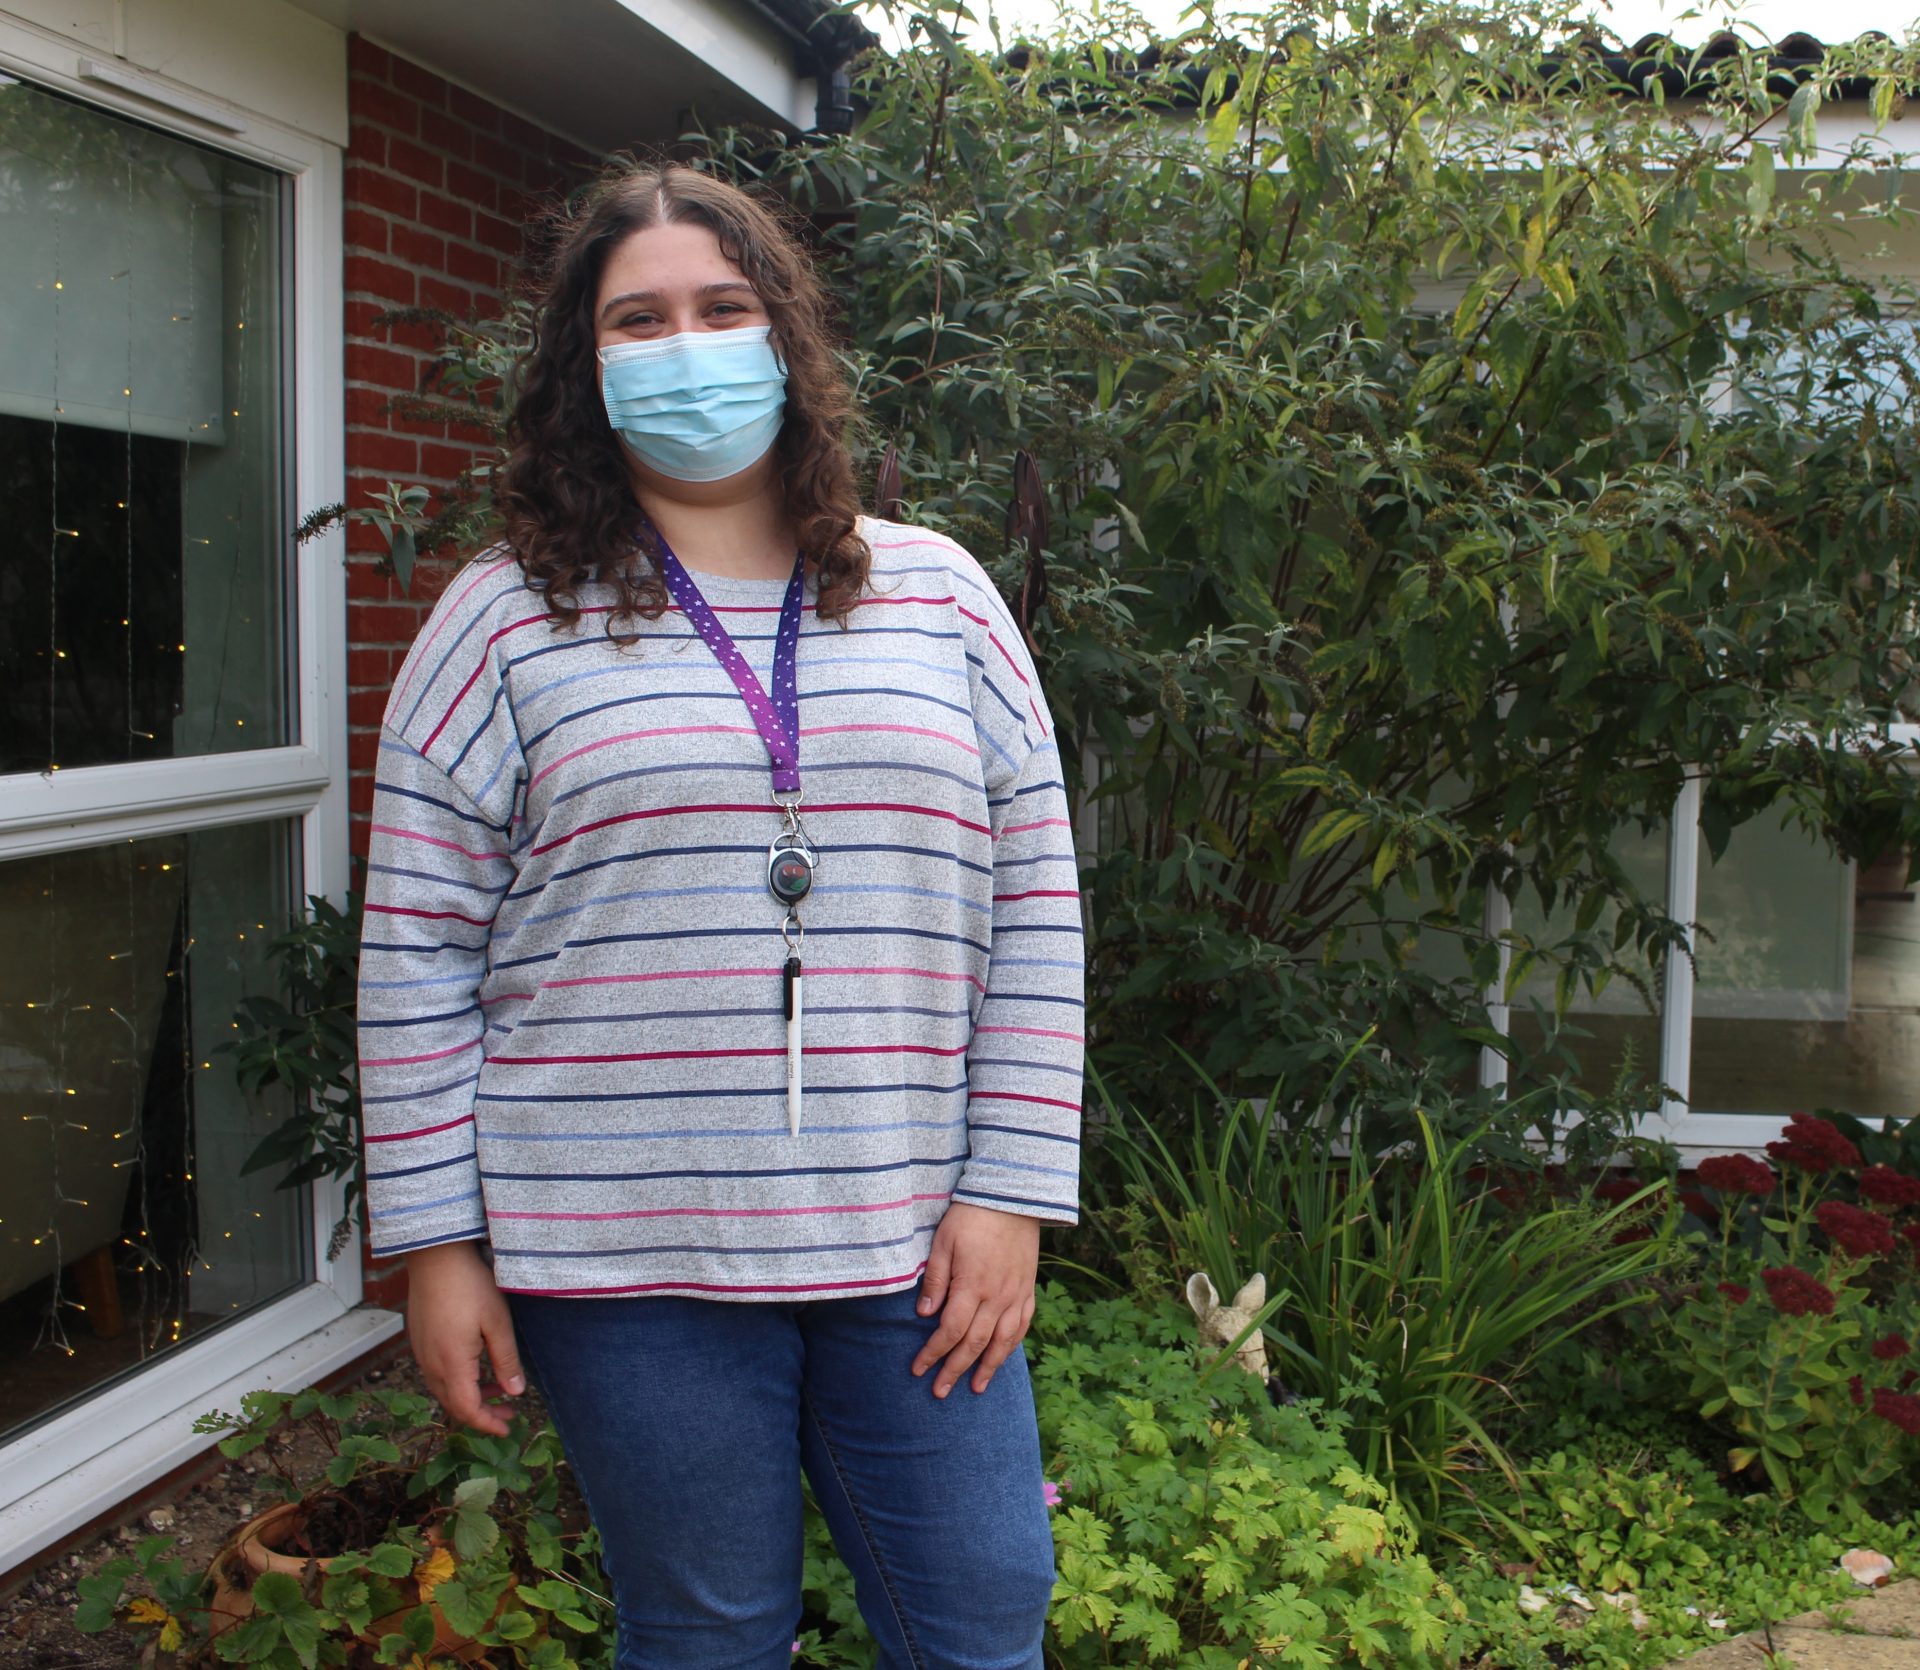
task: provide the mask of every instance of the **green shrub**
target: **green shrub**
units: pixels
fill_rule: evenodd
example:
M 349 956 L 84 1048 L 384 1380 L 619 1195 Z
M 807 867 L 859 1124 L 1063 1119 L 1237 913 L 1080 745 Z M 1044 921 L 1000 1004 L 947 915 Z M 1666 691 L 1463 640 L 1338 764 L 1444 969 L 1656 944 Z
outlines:
M 1353 1456 L 1428 1531 L 1461 1527 L 1488 1475 L 1513 1470 L 1492 1432 L 1496 1419 L 1515 1406 L 1535 1361 L 1588 1327 L 1651 1296 L 1644 1280 L 1673 1260 L 1672 1239 L 1643 1232 L 1648 1188 L 1609 1206 L 1587 1194 L 1537 1207 L 1531 1196 L 1506 1206 L 1481 1167 L 1474 1132 L 1443 1146 L 1420 1114 L 1421 1150 L 1371 1161 L 1357 1144 L 1342 1152 L 1331 1129 L 1313 1122 L 1288 1124 L 1245 1101 L 1199 1099 L 1183 1133 L 1171 1136 L 1107 1103 L 1107 1131 L 1140 1201 L 1154 1214 L 1180 1275 L 1204 1269 L 1223 1293 L 1262 1271 L 1278 1303 L 1266 1327 L 1286 1383 L 1345 1413 Z
M 1311 1404 L 1274 1408 L 1263 1386 L 1230 1364 L 1212 1369 L 1194 1349 L 1192 1317 L 1172 1303 L 1153 1306 L 1122 1298 L 1085 1301 L 1050 1283 L 1042 1288 L 1029 1346 L 1047 1479 L 1058 1498 L 1054 1523 L 1058 1573 L 1047 1638 L 1047 1663 L 1056 1670 L 1119 1663 L 1165 1664 L 1184 1670 L 1235 1670 L 1247 1660 L 1300 1667 L 1441 1665 L 1446 1634 L 1462 1617 L 1450 1591 L 1418 1551 L 1413 1527 L 1378 1484 L 1355 1468 L 1334 1417 Z M 798 1662 L 823 1665 L 870 1665 L 870 1647 L 855 1619 L 850 1583 L 816 1516 L 810 1522 L 807 1567 L 809 1621 Z
M 1863 260 L 1915 200 L 1899 123 L 1813 138 L 1822 98 L 1845 76 L 1873 83 L 1879 122 L 1920 63 L 1914 42 L 1838 45 L 1786 104 L 1762 46 L 1702 68 L 1686 100 L 1648 97 L 1566 42 L 1585 34 L 1581 6 L 1438 1 L 1408 9 L 1308 0 L 1286 8 L 1199 9 L 1145 56 L 1128 8 L 1022 34 L 1021 56 L 975 52 L 908 8 L 918 46 L 853 66 L 864 114 L 850 134 L 769 147 L 762 132 L 715 135 L 710 165 L 826 212 L 822 252 L 875 438 L 898 445 L 906 515 L 953 531 L 1029 614 L 1077 812 L 1100 827 L 1099 855 L 1086 866 L 1092 1035 L 1133 1093 L 1179 1085 L 1172 1038 L 1240 1093 L 1329 1071 L 1364 1023 L 1382 1045 L 1359 1064 L 1369 1104 L 1412 1136 L 1416 1108 L 1439 1120 L 1488 1041 L 1486 996 L 1566 1002 L 1616 976 L 1650 992 L 1679 926 L 1621 872 L 1616 832 L 1665 820 L 1684 776 L 1705 776 L 1708 841 L 1761 814 L 1784 815 L 1855 857 L 1920 842 L 1920 787 L 1875 732 L 1901 712 L 1919 642 L 1920 452 L 1901 311 L 1914 292 Z M 1038 559 L 1005 534 L 1019 451 L 1038 461 L 1051 518 Z M 1485 904 L 1494 890 L 1516 901 L 1506 990 Z M 1576 1085 L 1503 1110 L 1515 1120 L 1580 1104 Z M 1544 1084 L 1563 1063 L 1514 1059 L 1515 1088 Z M 1665 42 L 1645 56 L 1679 73 L 1686 49 Z

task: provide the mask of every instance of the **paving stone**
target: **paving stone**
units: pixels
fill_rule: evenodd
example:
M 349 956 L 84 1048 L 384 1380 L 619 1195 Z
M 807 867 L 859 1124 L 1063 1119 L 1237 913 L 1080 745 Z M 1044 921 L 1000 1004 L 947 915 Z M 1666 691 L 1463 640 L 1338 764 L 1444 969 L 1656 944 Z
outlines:
M 1771 1631 L 1774 1648 L 1794 1670 L 1920 1670 L 1920 1580 L 1910 1579 L 1835 1606 L 1831 1613 L 1807 1613 L 1776 1626 Z M 1755 1632 L 1714 1646 L 1676 1662 L 1669 1670 L 1760 1670 L 1765 1663 L 1766 1638 Z

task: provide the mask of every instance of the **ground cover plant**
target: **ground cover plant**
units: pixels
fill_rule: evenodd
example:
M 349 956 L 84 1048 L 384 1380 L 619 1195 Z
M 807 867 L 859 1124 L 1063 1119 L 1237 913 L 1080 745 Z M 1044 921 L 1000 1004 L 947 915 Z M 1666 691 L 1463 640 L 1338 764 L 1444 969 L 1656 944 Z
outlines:
M 1052 1282 L 1041 1289 L 1030 1348 L 1046 1478 L 1036 1482 L 1053 1508 L 1058 1577 L 1046 1641 L 1049 1667 L 1160 1663 L 1186 1670 L 1233 1670 L 1250 1660 L 1300 1666 L 1443 1666 L 1447 1641 L 1465 1613 L 1419 1549 L 1415 1529 L 1381 1486 L 1356 1466 L 1342 1435 L 1343 1419 L 1312 1402 L 1276 1408 L 1262 1383 L 1210 1352 L 1196 1353 L 1191 1315 L 1167 1293 L 1084 1298 Z M 808 1608 L 824 1621 L 802 1632 L 800 1663 L 870 1665 L 871 1647 L 853 1609 L 850 1584 L 816 1517 L 810 1525 Z
M 1862 1592 L 1836 1561 L 1851 1546 L 1866 1545 L 1895 1559 L 1903 1576 L 1920 1569 L 1920 1525 L 1911 1514 L 1815 1527 L 1772 1494 L 1748 1492 L 1702 1456 L 1695 1432 L 1662 1416 L 1622 1425 L 1618 1408 L 1610 1421 L 1576 1413 L 1549 1418 L 1526 1440 L 1532 1457 L 1506 1506 L 1512 1518 L 1507 1534 L 1490 1538 L 1474 1557 L 1449 1560 L 1443 1568 L 1458 1592 L 1467 1619 L 1449 1637 L 1456 1663 L 1496 1670 L 1548 1670 L 1549 1666 L 1578 1665 L 1587 1670 L 1654 1670 L 1735 1635 L 1805 1613 L 1835 1608 Z M 1549 1602 L 1535 1613 L 1520 1606 L 1522 1584 Z M 1569 1598 L 1576 1590 L 1591 1611 Z

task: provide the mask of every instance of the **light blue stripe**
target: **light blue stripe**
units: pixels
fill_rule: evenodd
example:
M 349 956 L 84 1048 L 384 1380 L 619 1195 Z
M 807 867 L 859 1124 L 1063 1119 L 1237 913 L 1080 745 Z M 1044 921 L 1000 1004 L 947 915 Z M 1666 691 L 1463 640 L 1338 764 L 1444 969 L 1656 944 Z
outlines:
M 480 1198 L 480 1190 L 476 1188 L 456 1195 L 402 1206 L 371 1211 L 369 1217 L 382 1220 L 461 1203 Z M 378 1174 L 372 1174 L 370 1181 L 378 1182 Z

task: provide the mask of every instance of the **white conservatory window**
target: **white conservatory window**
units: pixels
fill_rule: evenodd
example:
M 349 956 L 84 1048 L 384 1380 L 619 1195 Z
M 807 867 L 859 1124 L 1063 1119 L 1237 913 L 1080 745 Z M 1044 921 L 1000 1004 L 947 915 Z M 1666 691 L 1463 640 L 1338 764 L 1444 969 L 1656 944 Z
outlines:
M 288 556 L 282 332 L 285 193 L 278 173 L 16 80 L 0 88 L 0 662 L 0 771 L 43 773 L 274 746 L 290 732 Z M 303 1199 L 240 1169 L 271 1111 L 248 1105 L 220 1048 L 239 997 L 264 986 L 264 946 L 288 922 L 299 879 L 287 827 L 270 823 L 81 846 L 0 865 L 0 1131 L 0 1436 L 307 1277 Z
M 266 948 L 312 892 L 338 896 L 346 885 L 344 568 L 337 535 L 297 546 L 300 516 L 342 497 L 340 155 L 335 145 L 125 68 L 104 81 L 57 36 L 0 18 L 0 666 L 0 1237 L 0 1570 L 29 1557 L 204 1448 L 192 1419 L 257 1384 L 289 1384 L 331 1371 L 398 1326 L 387 1313 L 360 1311 L 359 1247 L 326 1257 L 339 1191 L 329 1183 L 292 1189 L 242 1166 L 277 1110 L 240 1089 L 226 1042 L 240 997 L 270 989 Z

